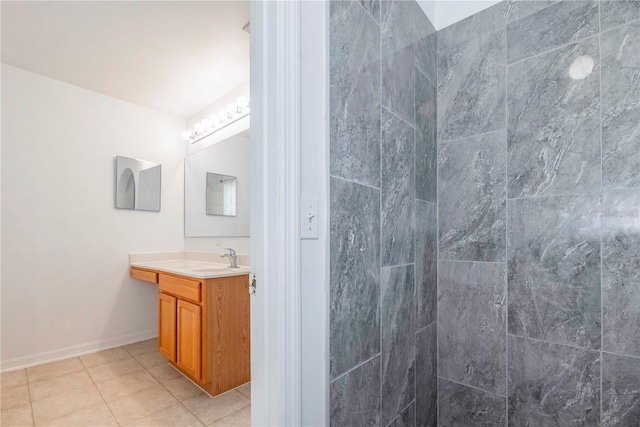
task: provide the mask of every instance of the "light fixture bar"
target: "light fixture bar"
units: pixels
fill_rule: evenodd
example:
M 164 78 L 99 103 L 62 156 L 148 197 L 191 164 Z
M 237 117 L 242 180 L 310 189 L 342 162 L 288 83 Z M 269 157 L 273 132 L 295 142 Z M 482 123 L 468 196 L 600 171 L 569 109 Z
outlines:
M 246 97 L 239 97 L 235 103 L 228 104 L 226 109 L 220 109 L 217 114 L 212 115 L 195 124 L 193 130 L 186 130 L 182 132 L 182 137 L 185 141 L 189 141 L 193 144 L 236 122 L 250 114 L 249 103 Z

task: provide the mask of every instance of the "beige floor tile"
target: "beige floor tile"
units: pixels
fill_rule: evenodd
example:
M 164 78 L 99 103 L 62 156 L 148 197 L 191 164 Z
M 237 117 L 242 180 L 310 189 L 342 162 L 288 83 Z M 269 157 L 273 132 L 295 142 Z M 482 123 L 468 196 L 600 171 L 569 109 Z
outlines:
M 180 377 L 170 380 L 163 382 L 163 384 L 178 400 L 182 402 L 203 393 L 203 391 L 189 380 L 181 375 Z
M 151 339 L 149 340 L 143 341 L 127 345 L 122 348 L 126 351 L 133 356 L 150 352 L 157 351 L 158 348 L 157 343 L 157 339 Z
M 235 389 L 246 397 L 250 399 L 251 399 L 251 383 L 249 382 L 245 384 L 240 386 Z
M 148 370 L 158 381 L 162 382 L 176 378 L 183 375 L 179 372 L 168 363 L 163 364 L 165 365 L 158 365 L 148 369 Z
M 22 405 L 26 404 L 30 402 L 29 392 L 27 384 L 23 384 L 12 387 L 7 388 L 2 390 L 0 404 L 0 408 L 3 410 Z
M 22 427 L 33 426 L 32 412 L 30 404 L 26 404 L 8 409 L 3 409 L 0 414 L 0 425 L 4 427 Z
M 178 404 L 136 421 L 126 426 L 132 426 L 146 427 L 150 426 L 165 427 L 201 427 L 204 425 L 182 405 Z
M 70 373 L 43 380 L 30 383 L 29 385 L 31 400 L 35 401 L 68 391 L 92 385 L 92 381 L 88 374 L 85 370 Z
M 105 400 L 109 403 L 113 402 L 120 398 L 154 386 L 159 385 L 158 381 L 149 373 L 144 370 L 136 372 L 104 381 L 96 382 L 96 386 Z
M 95 386 L 91 385 L 49 397 L 41 400 L 33 401 L 32 404 L 35 423 L 39 424 L 75 413 L 79 411 L 99 405 L 103 401 Z
M 119 426 L 104 401 L 99 404 L 62 417 L 36 424 L 38 427 L 42 426 L 79 427 Z
M 240 393 L 234 390 L 230 391 L 212 398 L 205 394 L 202 394 L 183 402 L 186 407 L 200 419 L 200 421 L 207 425 L 226 417 L 236 412 L 250 404 L 250 400 L 245 397 Z
M 106 363 L 124 359 L 131 357 L 123 348 L 119 347 L 81 356 L 80 358 L 85 368 L 96 366 Z
M 27 383 L 26 369 L 22 369 L 17 371 L 2 373 L 0 377 L 0 382 L 2 390 L 20 385 Z
M 153 352 L 145 353 L 134 356 L 138 362 L 146 368 L 150 368 L 159 365 L 167 363 L 167 359 L 156 351 Z
M 251 427 L 251 406 L 248 406 L 235 413 L 216 422 L 210 425 L 212 427 Z
M 144 369 L 134 358 L 129 358 L 106 363 L 86 369 L 94 381 L 99 382 L 125 375 Z
M 148 416 L 154 413 L 178 403 L 176 399 L 160 385 L 158 385 L 121 398 L 109 403 L 110 409 L 120 424 L 126 424 Z
M 84 368 L 78 357 L 29 368 L 27 369 L 28 382 L 34 382 L 77 371 L 83 370 Z

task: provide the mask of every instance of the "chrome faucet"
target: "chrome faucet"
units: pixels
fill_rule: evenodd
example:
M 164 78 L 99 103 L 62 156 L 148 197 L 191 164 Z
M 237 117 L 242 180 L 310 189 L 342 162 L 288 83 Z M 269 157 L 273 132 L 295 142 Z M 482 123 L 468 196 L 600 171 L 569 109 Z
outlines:
M 239 268 L 238 264 L 237 263 L 237 257 L 236 252 L 234 249 L 230 248 L 226 248 L 224 249 L 229 251 L 229 253 L 225 253 L 220 255 L 221 258 L 229 257 L 230 264 L 229 268 Z

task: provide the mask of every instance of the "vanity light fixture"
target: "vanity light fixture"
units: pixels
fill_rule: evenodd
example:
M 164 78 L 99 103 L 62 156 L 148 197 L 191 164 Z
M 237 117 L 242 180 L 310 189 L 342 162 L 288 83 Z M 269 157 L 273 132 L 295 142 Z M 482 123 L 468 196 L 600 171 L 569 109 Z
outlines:
M 217 114 L 213 114 L 194 125 L 193 130 L 186 130 L 182 132 L 181 136 L 183 140 L 194 143 L 220 130 L 242 118 L 250 114 L 249 102 L 246 97 L 241 96 L 237 98 L 236 102 L 228 104 L 226 108 L 219 109 Z

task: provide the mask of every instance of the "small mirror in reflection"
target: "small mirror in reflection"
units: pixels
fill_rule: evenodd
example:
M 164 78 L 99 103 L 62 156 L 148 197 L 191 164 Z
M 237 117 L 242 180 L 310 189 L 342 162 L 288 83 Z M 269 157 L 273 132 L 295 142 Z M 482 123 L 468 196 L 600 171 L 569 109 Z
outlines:
M 237 181 L 236 177 L 232 176 L 217 174 L 208 172 L 206 176 L 206 215 L 231 216 L 236 216 L 236 191 Z
M 116 161 L 116 208 L 123 209 L 129 209 L 153 211 L 160 211 L 161 175 L 161 165 L 146 161 L 117 156 Z

